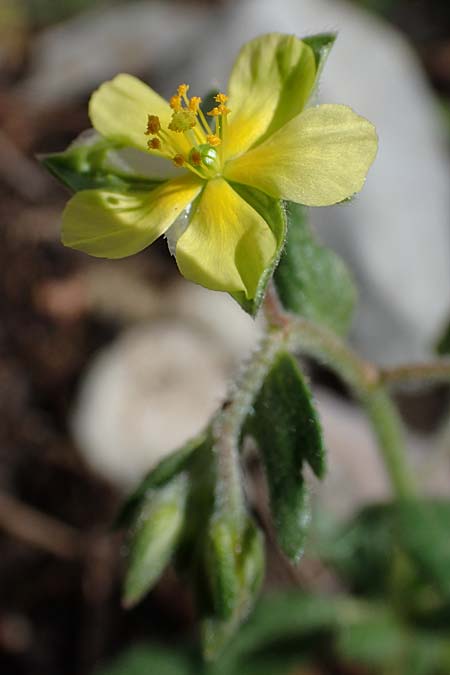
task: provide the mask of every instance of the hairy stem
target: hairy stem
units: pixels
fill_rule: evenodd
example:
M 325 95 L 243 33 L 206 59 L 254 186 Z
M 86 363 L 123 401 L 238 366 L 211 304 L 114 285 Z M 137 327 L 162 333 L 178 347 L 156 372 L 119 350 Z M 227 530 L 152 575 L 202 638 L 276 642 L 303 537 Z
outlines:
M 260 347 L 253 355 L 241 373 L 230 394 L 228 400 L 213 422 L 214 447 L 217 455 L 217 466 L 218 478 L 216 490 L 216 505 L 219 510 L 241 521 L 244 510 L 244 503 L 239 454 L 239 444 L 244 424 L 251 410 L 254 400 L 262 385 L 265 377 L 282 342 L 282 337 L 278 331 L 270 331 L 263 340 Z
M 397 367 L 380 369 L 380 380 L 386 385 L 414 382 L 418 382 L 433 383 L 450 381 L 450 360 L 449 358 L 427 363 L 402 365 Z

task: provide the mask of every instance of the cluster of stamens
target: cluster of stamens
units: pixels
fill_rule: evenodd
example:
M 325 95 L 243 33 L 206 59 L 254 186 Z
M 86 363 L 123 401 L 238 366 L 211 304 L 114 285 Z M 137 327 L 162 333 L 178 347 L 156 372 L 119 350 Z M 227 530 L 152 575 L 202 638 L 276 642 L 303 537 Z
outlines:
M 202 177 L 209 175 L 218 170 L 221 158 L 217 155 L 222 149 L 227 129 L 226 118 L 230 111 L 226 104 L 228 97 L 222 93 L 218 93 L 214 98 L 217 105 L 206 114 L 213 118 L 214 123 L 210 125 L 201 108 L 202 99 L 196 96 L 188 97 L 189 85 L 180 84 L 176 94 L 170 98 L 169 104 L 173 111 L 171 120 L 168 126 L 168 130 L 163 130 L 159 117 L 149 113 L 145 135 L 151 136 L 147 144 L 149 149 L 159 151 L 165 156 L 170 157 L 175 165 L 179 167 L 185 166 Z M 183 134 L 189 144 L 189 151 L 180 152 L 176 137 L 170 133 Z

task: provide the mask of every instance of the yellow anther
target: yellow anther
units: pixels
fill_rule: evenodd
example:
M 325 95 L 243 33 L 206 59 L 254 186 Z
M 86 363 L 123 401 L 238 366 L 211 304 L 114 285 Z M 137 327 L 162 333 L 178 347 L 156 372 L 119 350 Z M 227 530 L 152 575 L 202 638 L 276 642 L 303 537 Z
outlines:
M 148 141 L 148 147 L 151 149 L 157 150 L 161 149 L 161 142 L 159 138 L 153 138 Z
M 189 85 L 185 84 L 180 84 L 177 89 L 178 95 L 181 97 L 186 95 L 189 89 Z
M 194 166 L 200 166 L 202 162 L 202 158 L 200 153 L 199 151 L 195 149 L 191 151 L 190 156 L 190 160 Z
M 189 108 L 192 112 L 197 113 L 202 100 L 201 98 L 197 96 L 192 96 L 189 102 Z
M 147 129 L 145 133 L 147 135 L 152 134 L 157 135 L 161 129 L 161 126 L 159 117 L 155 115 L 148 115 Z
M 196 123 L 196 115 L 191 111 L 183 110 L 173 112 L 172 120 L 168 126 L 170 130 L 177 132 L 184 132 L 195 127 Z
M 226 94 L 219 92 L 218 94 L 214 96 L 214 100 L 218 103 L 220 104 L 224 104 L 228 101 L 228 97 Z
M 207 114 L 211 116 L 217 117 L 221 115 L 222 115 L 226 116 L 230 111 L 231 110 L 224 105 L 225 104 L 219 104 L 221 105 L 215 107 L 210 111 Z
M 172 160 L 176 167 L 182 167 L 185 163 L 185 158 L 180 154 L 178 154 L 174 156 Z
M 221 140 L 217 135 L 213 134 L 211 135 L 207 135 L 206 140 L 207 138 L 207 143 L 213 147 L 215 147 L 221 144 Z
M 170 102 L 169 103 L 171 108 L 176 111 L 180 111 L 182 107 L 181 100 L 181 96 L 179 95 L 175 95 L 170 98 Z

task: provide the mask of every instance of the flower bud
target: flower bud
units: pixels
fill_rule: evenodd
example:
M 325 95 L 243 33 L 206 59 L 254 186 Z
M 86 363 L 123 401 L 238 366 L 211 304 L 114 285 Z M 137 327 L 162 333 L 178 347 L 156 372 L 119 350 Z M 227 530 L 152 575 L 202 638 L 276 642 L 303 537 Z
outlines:
M 156 582 L 172 556 L 178 543 L 185 518 L 185 511 L 188 489 L 188 479 L 186 474 L 180 474 L 169 483 L 158 489 L 151 490 L 138 514 L 134 529 L 131 534 L 128 551 L 128 566 L 124 585 L 123 604 L 127 607 L 134 605 L 149 591 Z

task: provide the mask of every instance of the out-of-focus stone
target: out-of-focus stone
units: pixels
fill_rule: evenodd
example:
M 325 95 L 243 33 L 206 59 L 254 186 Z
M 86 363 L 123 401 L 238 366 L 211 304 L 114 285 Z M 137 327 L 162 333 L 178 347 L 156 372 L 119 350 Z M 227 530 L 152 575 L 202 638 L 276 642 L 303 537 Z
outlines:
M 141 0 L 110 7 L 95 8 L 45 30 L 35 39 L 31 56 L 32 68 L 31 74 L 20 86 L 20 93 L 31 102 L 35 108 L 59 104 L 89 91 L 103 81 L 121 72 L 137 73 L 150 70 L 154 71 L 157 79 L 161 80 L 165 71 L 180 63 L 191 50 L 191 46 L 199 32 L 204 32 L 211 16 L 193 4 Z
M 370 502 L 387 500 L 391 498 L 393 493 L 373 433 L 363 412 L 354 405 L 320 389 L 317 393 L 317 402 L 324 431 L 325 443 L 328 454 L 328 471 L 322 483 L 311 478 L 313 492 L 318 505 L 338 520 L 347 518 L 359 508 Z M 425 494 L 444 497 L 448 494 L 450 486 L 450 468 L 448 456 L 438 455 L 432 449 L 433 439 L 407 434 L 408 454 L 407 458 L 414 470 L 417 480 Z
M 125 330 L 119 338 L 95 357 L 84 376 L 72 416 L 72 427 L 75 439 L 88 464 L 121 488 L 128 489 L 162 458 L 200 431 L 225 397 L 228 384 L 240 360 L 255 345 L 258 330 L 252 320 L 226 294 L 209 292 L 188 282 L 180 282 L 158 301 L 156 289 L 149 290 L 147 296 L 140 292 L 141 299 L 135 309 L 145 321 L 139 326 Z

